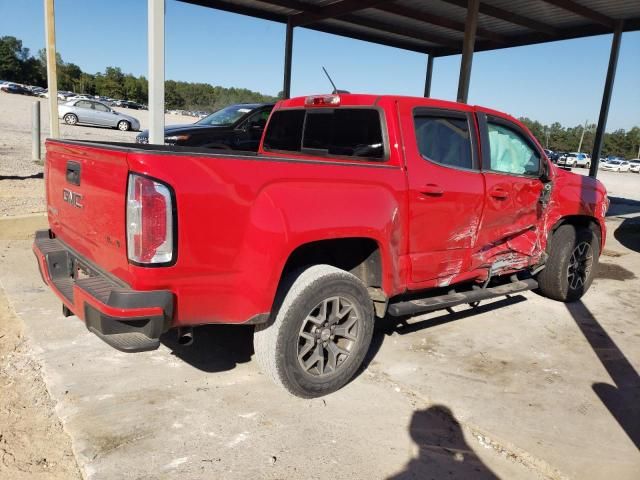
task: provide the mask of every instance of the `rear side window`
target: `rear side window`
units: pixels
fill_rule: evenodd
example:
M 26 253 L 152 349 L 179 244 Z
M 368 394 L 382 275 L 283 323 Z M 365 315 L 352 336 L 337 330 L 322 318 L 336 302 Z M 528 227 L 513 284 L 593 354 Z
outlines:
M 442 115 L 415 114 L 414 121 L 418 150 L 423 157 L 429 160 L 446 166 L 469 169 L 473 169 L 472 145 L 467 118 Z
M 281 110 L 273 113 L 265 138 L 264 145 L 265 150 L 277 150 L 292 151 L 313 150 L 315 154 L 325 155 L 380 159 L 384 158 L 384 146 L 380 113 L 374 109 L 359 109 L 341 108 L 339 109 Z
M 329 155 L 382 158 L 384 154 L 380 116 L 376 110 L 370 109 L 336 109 L 332 111 L 316 111 L 307 113 L 303 142 L 303 149 L 317 149 L 326 151 Z
M 305 114 L 305 110 L 281 110 L 273 113 L 266 133 L 263 146 L 267 150 L 273 150 L 292 151 L 299 152 L 301 148 L 301 140 Z

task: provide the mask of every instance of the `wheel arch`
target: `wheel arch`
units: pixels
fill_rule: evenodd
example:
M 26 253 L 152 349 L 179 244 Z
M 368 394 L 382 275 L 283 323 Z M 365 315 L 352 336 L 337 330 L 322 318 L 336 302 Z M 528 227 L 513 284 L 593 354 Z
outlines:
M 560 218 L 549 231 L 549 238 L 555 233 L 560 226 L 569 224 L 575 226 L 575 227 L 588 228 L 593 230 L 599 240 L 600 247 L 603 248 L 604 238 L 603 240 L 602 228 L 598 219 L 592 216 L 576 214 L 577 215 L 568 215 Z

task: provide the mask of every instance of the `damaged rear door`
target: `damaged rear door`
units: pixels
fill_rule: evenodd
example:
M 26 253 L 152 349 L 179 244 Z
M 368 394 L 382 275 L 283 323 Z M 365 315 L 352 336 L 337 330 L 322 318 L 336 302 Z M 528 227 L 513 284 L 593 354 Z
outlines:
M 516 124 L 507 119 L 479 111 L 477 117 L 480 131 L 482 158 L 482 173 L 485 179 L 486 199 L 481 225 L 474 250 L 474 267 L 489 266 L 493 275 L 524 268 L 537 263 L 541 255 L 540 238 L 544 213 L 544 204 L 541 200 L 545 187 L 542 178 L 544 156 L 533 139 Z

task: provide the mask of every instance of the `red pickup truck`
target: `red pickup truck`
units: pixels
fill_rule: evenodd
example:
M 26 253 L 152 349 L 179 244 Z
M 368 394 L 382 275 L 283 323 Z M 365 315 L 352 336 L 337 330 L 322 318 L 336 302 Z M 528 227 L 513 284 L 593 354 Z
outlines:
M 559 301 L 575 301 L 588 290 L 605 238 L 604 217 L 609 204 L 604 186 L 596 180 L 554 167 L 527 128 L 510 116 L 485 108 L 429 99 L 392 96 L 341 94 L 296 98 L 279 102 L 271 113 L 258 153 L 213 153 L 209 150 L 185 147 L 47 140 L 46 177 L 49 229 L 36 233 L 34 249 L 43 279 L 62 300 L 64 314 L 80 316 L 90 330 L 111 345 L 126 352 L 158 348 L 160 335 L 174 327 L 186 344 L 193 335 L 192 326 L 215 323 L 255 324 L 254 347 L 261 369 L 290 392 L 303 398 L 323 395 L 344 386 L 360 366 L 371 341 L 375 317 L 411 315 L 531 289 Z

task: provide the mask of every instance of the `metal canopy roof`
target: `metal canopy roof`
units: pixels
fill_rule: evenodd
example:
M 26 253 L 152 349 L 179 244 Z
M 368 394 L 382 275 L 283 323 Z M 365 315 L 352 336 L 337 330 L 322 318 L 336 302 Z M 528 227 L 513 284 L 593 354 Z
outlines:
M 178 0 L 184 2 L 284 23 L 370 42 L 438 56 L 461 54 L 467 13 L 467 0 L 226 0 Z M 619 21 L 623 21 L 622 31 L 640 30 L 640 0 L 482 0 L 480 4 L 475 46 L 475 52 L 611 33 Z

